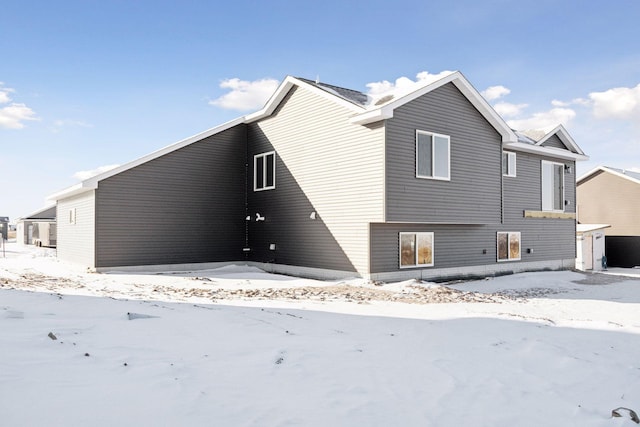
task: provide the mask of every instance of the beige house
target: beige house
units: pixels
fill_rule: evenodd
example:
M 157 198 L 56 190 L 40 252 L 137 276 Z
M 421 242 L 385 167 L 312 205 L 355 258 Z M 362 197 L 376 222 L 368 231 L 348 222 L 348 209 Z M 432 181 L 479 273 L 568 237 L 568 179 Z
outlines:
M 640 266 L 640 172 L 636 172 L 603 166 L 599 166 L 581 177 L 577 181 L 577 207 L 578 223 L 583 224 L 610 224 L 610 227 L 605 229 L 605 236 L 606 252 L 609 266 L 624 267 L 631 267 Z

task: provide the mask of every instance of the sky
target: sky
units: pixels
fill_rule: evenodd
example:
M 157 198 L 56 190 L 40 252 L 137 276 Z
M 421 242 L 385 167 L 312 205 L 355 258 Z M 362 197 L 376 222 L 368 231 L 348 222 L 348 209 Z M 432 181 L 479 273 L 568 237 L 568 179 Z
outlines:
M 0 215 L 15 220 L 47 205 L 46 197 L 99 171 L 131 161 L 163 147 L 260 108 L 286 75 L 322 80 L 327 83 L 371 93 L 447 71 L 460 70 L 512 127 L 519 130 L 550 129 L 562 123 L 591 160 L 577 164 L 578 176 L 600 165 L 640 170 L 640 25 L 640 2 L 635 0 L 585 1 L 577 0 L 399 1 L 247 1 L 219 2 L 203 1 L 26 1 L 0 3 L 0 210 Z

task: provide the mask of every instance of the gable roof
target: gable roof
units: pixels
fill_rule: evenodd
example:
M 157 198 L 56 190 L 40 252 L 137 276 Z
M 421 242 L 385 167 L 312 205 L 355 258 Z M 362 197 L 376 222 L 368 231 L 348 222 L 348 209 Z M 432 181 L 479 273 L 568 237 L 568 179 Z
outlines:
M 18 221 L 22 220 L 39 219 L 52 219 L 52 220 L 56 218 L 56 204 L 47 206 L 36 211 L 30 214 L 23 217 L 17 218 Z
M 287 76 L 268 100 L 263 108 L 253 113 L 248 114 L 180 141 L 120 166 L 90 178 L 49 196 L 47 200 L 58 200 L 98 188 L 98 182 L 137 166 L 238 125 L 251 123 L 267 117 L 273 113 L 293 87 L 302 87 L 353 112 L 350 123 L 363 125 L 391 118 L 395 109 L 449 83 L 453 83 L 471 103 L 499 133 L 505 146 L 515 150 L 534 152 L 534 153 L 573 160 L 584 160 L 588 159 L 562 126 L 559 126 L 545 137 L 542 142 L 557 133 L 565 145 L 573 147 L 576 152 L 536 144 L 524 143 L 516 132 L 512 130 L 483 97 L 460 72 L 456 71 L 399 97 L 382 97 L 372 105 L 372 98 L 366 94 L 358 91 L 302 78 Z
M 609 173 L 618 177 L 629 180 L 635 183 L 640 184 L 640 173 L 617 168 L 610 167 L 604 166 L 598 166 L 580 177 L 576 180 L 576 184 L 580 184 L 583 180 L 584 181 L 598 173 Z
M 392 99 L 385 103 L 367 108 L 367 110 L 351 118 L 351 123 L 362 125 L 392 118 L 395 109 L 417 98 L 435 90 L 449 83 L 454 84 L 460 91 L 497 131 L 502 137 L 502 141 L 506 143 L 511 142 L 517 142 L 517 137 L 515 133 L 462 74 L 461 72 L 457 71 L 396 99 Z
M 588 160 L 589 158 L 581 149 L 569 134 L 564 125 L 559 125 L 536 141 L 533 137 L 538 135 L 527 134 L 526 132 L 515 131 L 518 140 L 514 143 L 509 143 L 505 144 L 505 148 L 509 148 L 520 151 L 543 155 L 547 155 L 567 160 L 580 161 Z M 544 143 L 554 136 L 555 134 L 565 146 L 567 150 L 550 146 L 545 146 Z

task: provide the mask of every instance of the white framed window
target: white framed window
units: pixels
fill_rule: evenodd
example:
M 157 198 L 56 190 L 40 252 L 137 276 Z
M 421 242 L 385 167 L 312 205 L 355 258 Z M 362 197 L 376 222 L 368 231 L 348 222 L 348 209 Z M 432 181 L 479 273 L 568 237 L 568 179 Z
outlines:
M 541 163 L 541 202 L 543 211 L 555 211 L 560 212 L 564 211 L 564 164 L 542 160 Z
M 260 191 L 264 190 L 275 189 L 275 151 L 263 153 L 254 156 L 254 191 Z
M 516 152 L 511 152 L 503 151 L 502 156 L 502 170 L 503 176 L 514 177 L 516 176 Z
M 513 261 L 521 259 L 521 232 L 497 232 L 497 261 Z
M 399 234 L 400 262 L 400 268 L 421 267 L 428 267 L 434 265 L 434 232 L 402 232 Z
M 422 178 L 444 180 L 450 180 L 450 136 L 416 130 L 416 178 Z
M 72 208 L 70 209 L 69 210 L 69 224 L 76 224 L 76 208 Z

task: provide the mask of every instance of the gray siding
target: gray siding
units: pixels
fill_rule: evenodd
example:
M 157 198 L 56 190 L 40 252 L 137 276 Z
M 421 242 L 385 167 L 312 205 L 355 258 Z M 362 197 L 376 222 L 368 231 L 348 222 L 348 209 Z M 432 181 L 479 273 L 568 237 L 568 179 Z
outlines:
M 239 125 L 101 181 L 97 190 L 96 234 L 97 252 L 97 267 L 229 261 L 244 259 L 243 250 L 245 234 L 245 191 L 246 126 Z
M 95 216 L 96 212 L 95 195 L 95 191 L 90 191 L 63 199 L 57 202 L 57 255 L 59 259 L 91 268 L 96 267 L 95 262 Z M 75 212 L 75 223 L 70 222 L 70 211 Z
M 564 207 L 565 212 L 575 213 L 576 202 L 575 161 L 562 160 L 521 152 L 516 152 L 516 163 L 517 177 L 503 177 L 504 189 L 505 223 L 516 223 L 523 220 L 523 210 L 530 210 L 538 211 L 542 209 L 541 188 L 541 168 L 542 160 L 565 164 L 571 167 L 571 173 L 564 173 L 564 195 L 569 204 Z
M 539 261 L 558 260 L 575 258 L 575 227 L 572 220 L 554 220 L 528 219 L 527 224 L 513 225 L 454 225 L 432 224 L 371 224 L 372 258 L 372 273 L 377 273 L 408 270 L 399 268 L 399 232 L 434 232 L 434 264 L 433 269 L 459 267 Z M 521 261 L 497 261 L 497 231 L 519 231 L 521 235 Z M 531 249 L 531 254 L 526 250 Z
M 500 221 L 501 137 L 497 132 L 451 82 L 395 110 L 393 118 L 386 121 L 386 220 L 408 222 L 487 223 L 496 223 Z M 416 178 L 415 153 L 415 133 L 416 129 L 450 136 L 451 169 L 451 181 L 442 181 Z
M 348 121 L 352 111 L 306 89 L 294 88 L 273 115 L 249 126 L 248 164 L 250 169 L 248 184 L 251 221 L 249 225 L 249 241 L 251 249 L 251 259 L 255 261 L 339 270 L 369 272 L 369 222 L 383 221 L 383 159 L 384 135 L 382 123 L 369 126 L 352 125 Z M 253 192 L 253 155 L 276 150 L 276 189 Z M 257 212 L 267 219 L 263 222 L 253 221 Z M 276 251 L 269 251 L 269 243 L 276 243 Z M 310 220 L 311 212 L 317 212 L 317 220 Z
M 570 151 L 560 139 L 557 135 L 553 135 L 541 145 L 544 147 L 550 147 L 557 148 Z

